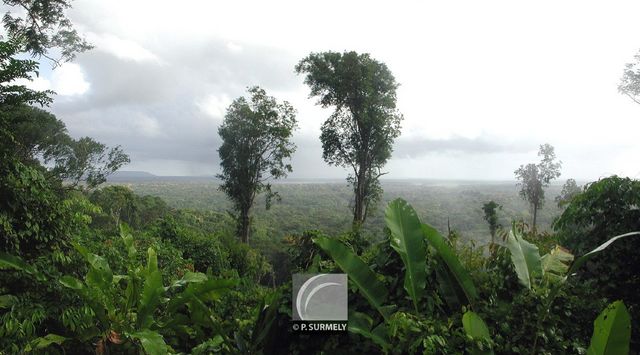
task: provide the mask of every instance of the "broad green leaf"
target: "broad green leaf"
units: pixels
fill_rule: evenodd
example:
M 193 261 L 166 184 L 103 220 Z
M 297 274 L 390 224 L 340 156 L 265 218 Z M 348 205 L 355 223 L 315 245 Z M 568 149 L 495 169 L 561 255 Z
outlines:
M 273 349 L 279 341 L 278 320 L 279 314 L 278 309 L 281 298 L 281 290 L 276 290 L 276 291 L 264 297 L 258 307 L 258 317 L 254 325 L 250 342 L 252 350 L 261 349 L 266 353 L 272 352 L 276 349 Z
M 622 301 L 616 301 L 608 306 L 598 317 L 594 323 L 594 330 L 588 350 L 586 355 L 625 355 L 629 353 L 629 348 L 631 331 L 630 316 L 625 305 Z
M 383 322 L 379 324 L 371 331 L 372 339 L 379 339 L 383 341 L 388 337 L 388 331 L 385 323 Z
M 133 338 L 139 340 L 143 348 L 148 355 L 164 355 L 168 354 L 168 348 L 162 336 L 158 333 L 154 331 L 148 330 L 143 330 L 129 335 Z
M 11 268 L 22 271 L 26 271 L 31 269 L 30 265 L 23 261 L 20 257 L 1 252 L 0 253 L 0 268 Z
M 127 285 L 125 291 L 125 298 L 124 311 L 128 312 L 134 307 L 138 304 L 140 292 L 140 284 L 136 276 L 135 271 L 130 269 L 128 272 Z
M 83 246 L 76 242 L 71 242 L 72 246 L 80 253 L 88 262 L 88 258 L 89 252 L 87 248 Z
M 148 250 L 148 262 L 142 294 L 138 307 L 137 322 L 137 326 L 140 328 L 145 328 L 150 327 L 153 322 L 153 313 L 161 300 L 161 296 L 164 292 L 164 288 L 162 282 L 162 276 L 157 266 L 157 255 L 154 249 L 150 248 Z
M 636 231 L 637 232 L 632 232 L 620 235 L 613 237 L 593 250 L 582 256 L 576 259 L 572 265 L 568 273 L 569 275 L 573 274 L 576 270 L 588 260 L 599 253 L 604 250 L 614 242 L 620 239 L 631 236 L 636 236 L 640 235 L 640 232 Z
M 85 248 L 78 243 L 72 242 L 74 247 L 86 260 L 89 264 L 89 269 L 85 277 L 84 283 L 81 281 L 69 276 L 63 276 L 59 281 L 63 286 L 78 290 L 82 290 L 80 293 L 94 312 L 97 318 L 102 322 L 108 322 L 109 317 L 115 316 L 115 308 L 114 303 L 117 300 L 112 296 L 113 288 L 112 282 L 113 280 L 113 274 L 106 259 L 91 253 Z
M 320 268 L 320 264 L 321 258 L 319 254 L 315 254 L 313 257 L 312 262 L 307 271 L 310 273 L 319 273 Z
M 383 323 L 379 325 L 384 328 L 377 329 L 380 327 L 373 328 L 373 319 L 369 316 L 363 313 L 357 312 L 353 312 L 349 314 L 348 321 L 348 330 L 353 333 L 358 334 L 373 341 L 384 349 L 389 349 L 390 347 L 387 338 L 386 330 Z
M 123 224 L 119 224 L 120 230 L 120 235 L 123 240 L 128 256 L 130 259 L 134 259 L 136 255 L 137 252 L 135 246 L 133 237 L 129 230 L 129 227 Z
M 129 276 L 127 275 L 113 275 L 113 281 L 111 281 L 115 284 L 117 284 L 122 280 L 129 280 Z
M 454 251 L 447 243 L 440 233 L 432 227 L 426 224 L 422 224 L 422 230 L 430 246 L 436 250 L 438 257 L 446 266 L 446 268 L 449 273 L 449 277 L 444 277 L 441 279 L 451 280 L 451 276 L 456 281 L 456 285 L 451 285 L 451 288 L 455 289 L 457 287 L 462 290 L 466 298 L 465 302 L 471 304 L 474 302 L 477 297 L 477 291 L 473 282 L 467 270 L 463 267 Z
M 35 268 L 27 263 L 20 257 L 9 254 L 0 251 L 0 269 L 10 268 L 25 272 L 36 277 L 37 280 L 42 281 L 46 281 L 46 277 L 42 273 L 38 272 Z
M 6 295 L 0 295 L 0 309 L 10 308 L 13 304 L 15 304 L 18 299 L 18 298 L 14 296 L 9 294 L 4 294 Z
M 152 273 L 158 271 L 158 265 L 157 254 L 154 249 L 150 247 L 147 252 L 148 252 L 147 267 L 146 272 L 148 273 Z
M 202 273 L 196 272 L 187 272 L 182 278 L 172 283 L 171 288 L 181 287 L 190 283 L 198 283 L 206 281 L 208 279 L 206 275 Z
M 475 340 L 482 340 L 484 339 L 489 340 L 491 339 L 489 331 L 487 326 L 483 319 L 475 313 L 471 311 L 468 311 L 463 315 L 462 320 L 463 326 L 466 334 Z M 487 349 L 481 350 L 476 348 L 471 354 L 486 354 L 486 355 L 495 353 L 491 349 Z
M 557 246 L 541 258 L 542 269 L 544 277 L 551 280 L 560 281 L 565 279 L 571 262 L 573 261 L 574 257 L 569 251 L 559 246 Z
M 387 291 L 384 285 L 378 279 L 376 275 L 367 264 L 366 264 L 345 245 L 337 240 L 325 237 L 317 237 L 312 240 L 331 257 L 334 261 L 344 272 L 348 274 L 349 279 L 357 286 L 359 290 L 372 306 L 376 309 L 387 319 L 387 312 L 382 308 L 387 296 Z
M 86 283 L 91 286 L 95 287 L 99 289 L 104 290 L 111 288 L 111 286 L 113 279 L 113 275 L 109 265 L 107 261 L 103 257 L 93 254 L 87 254 L 87 259 L 90 265 L 89 270 L 86 276 Z
M 385 217 L 386 225 L 389 229 L 391 233 L 390 243 L 392 247 L 400 256 L 405 266 L 405 270 L 404 287 L 413 301 L 415 311 L 418 312 L 418 305 L 420 300 L 424 294 L 427 276 L 426 271 L 426 249 L 420 221 L 414 209 L 405 201 L 401 199 L 396 199 L 389 204 L 385 212 Z
M 173 312 L 185 304 L 190 304 L 193 306 L 199 306 L 193 303 L 195 299 L 199 302 L 217 301 L 223 295 L 228 292 L 234 287 L 236 287 L 238 283 L 238 279 L 207 279 L 206 281 L 195 283 L 190 283 L 184 291 L 171 298 L 168 304 L 168 311 Z
M 72 289 L 79 290 L 84 288 L 84 284 L 79 280 L 76 278 L 71 276 L 65 275 L 60 278 L 59 282 L 64 286 Z
M 531 289 L 535 279 L 543 275 L 541 260 L 537 246 L 523 239 L 519 231 L 518 232 L 514 226 L 507 237 L 507 247 L 511 253 L 511 259 L 520 283 L 528 289 Z
M 47 334 L 46 336 L 37 338 L 33 340 L 25 347 L 25 351 L 29 352 L 33 350 L 42 349 L 47 347 L 52 344 L 56 344 L 61 345 L 67 338 L 54 334 Z
M 457 283 L 447 268 L 441 258 L 439 261 L 435 266 L 437 285 L 441 295 L 451 310 L 458 310 L 464 304 L 468 304 L 466 296 L 460 287 L 456 287 Z
M 212 278 L 200 283 L 191 283 L 187 288 L 186 292 L 194 295 L 203 301 L 215 301 L 228 292 L 233 288 L 237 286 L 239 280 L 233 279 L 214 279 Z
M 213 337 L 201 343 L 195 347 L 191 349 L 190 354 L 195 355 L 202 355 L 206 354 L 219 353 L 223 351 L 224 338 L 218 334 Z M 246 341 L 241 337 L 236 337 L 236 343 L 241 353 L 246 353 L 249 351 L 246 345 Z
M 192 295 L 187 295 L 188 301 L 186 304 L 189 311 L 190 319 L 190 326 L 199 325 L 210 327 L 216 327 L 216 322 L 213 318 L 212 309 L 200 299 Z
M 490 334 L 487 326 L 481 317 L 472 311 L 468 311 L 463 314 L 462 322 L 466 333 L 470 336 L 475 339 L 479 339 L 483 338 L 490 339 Z

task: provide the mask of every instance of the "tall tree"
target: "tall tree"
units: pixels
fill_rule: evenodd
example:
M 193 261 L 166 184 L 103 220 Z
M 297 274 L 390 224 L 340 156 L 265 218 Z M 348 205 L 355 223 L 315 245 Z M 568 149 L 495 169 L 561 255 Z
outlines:
M 577 185 L 576 181 L 573 179 L 568 179 L 563 186 L 560 195 L 556 196 L 555 200 L 559 208 L 566 206 L 575 196 L 579 195 L 582 191 L 581 187 Z
M 250 231 L 250 214 L 256 195 L 266 191 L 266 204 L 269 209 L 273 197 L 279 197 L 271 189 L 270 180 L 285 177 L 292 169 L 291 165 L 285 162 L 294 153 L 296 146 L 290 140 L 293 131 L 297 125 L 295 109 L 287 102 L 278 103 L 274 97 L 267 96 L 265 91 L 258 87 L 253 87 L 248 90 L 251 95 L 249 100 L 241 97 L 233 101 L 227 110 L 224 120 L 218 131 L 223 143 L 218 151 L 221 161 L 222 173 L 217 176 L 223 181 L 219 188 L 226 194 L 233 203 L 237 214 L 238 234 L 243 242 L 248 243 Z
M 59 169 L 53 169 L 60 177 L 69 182 L 75 187 L 82 183 L 89 188 L 93 188 L 105 182 L 108 176 L 130 161 L 129 157 L 124 152 L 120 146 L 109 148 L 104 144 L 96 141 L 89 137 L 83 137 L 77 140 L 71 140 L 68 151 L 62 158 L 62 164 L 57 167 Z
M 333 114 L 323 123 L 321 137 L 323 148 L 323 158 L 328 164 L 353 169 L 347 180 L 352 184 L 354 191 L 353 221 L 355 226 L 360 226 L 383 193 L 378 178 L 383 175 L 382 169 L 391 156 L 393 143 L 400 133 L 400 124 L 403 118 L 396 108 L 396 90 L 398 86 L 393 75 L 384 63 L 376 61 L 367 54 L 359 54 L 352 51 L 341 53 L 333 52 L 313 53 L 300 61 L 296 68 L 297 74 L 306 74 L 305 82 L 311 89 L 310 97 L 318 97 L 318 104 L 325 108 L 331 106 L 335 108 Z
M 2 0 L 8 9 L 2 19 L 2 23 L 6 33 L 0 42 L 0 107 L 5 112 L 0 112 L 0 157 L 4 160 L 13 159 L 9 155 L 15 140 L 11 130 L 7 127 L 9 119 L 6 111 L 9 106 L 19 106 L 25 104 L 33 104 L 48 105 L 52 100 L 50 96 L 53 91 L 39 91 L 30 89 L 23 85 L 16 83 L 18 79 L 31 80 L 38 75 L 39 63 L 32 59 L 25 59 L 25 55 L 38 59 L 44 57 L 50 59 L 55 66 L 73 59 L 77 53 L 90 49 L 90 45 L 79 35 L 66 15 L 66 11 L 70 6 L 71 0 Z M 50 55 L 51 50 L 59 54 L 55 56 Z
M 554 147 L 548 144 L 540 145 L 538 155 L 542 160 L 537 164 L 530 163 L 526 165 L 522 165 L 514 172 L 516 177 L 519 182 L 518 185 L 520 188 L 520 196 L 530 204 L 533 215 L 532 222 L 533 229 L 535 230 L 537 219 L 537 213 L 544 203 L 544 189 L 547 188 L 551 180 L 558 178 L 561 175 L 560 170 L 562 163 L 561 161 L 556 161 Z
M 502 209 L 502 206 L 498 204 L 494 201 L 490 201 L 484 204 L 482 208 L 484 213 L 484 218 L 489 225 L 491 237 L 491 249 L 492 251 L 495 244 L 495 237 L 497 230 L 501 227 L 498 221 L 497 210 Z
M 51 102 L 51 91 L 37 91 L 20 84 L 17 79 L 31 80 L 38 75 L 39 60 L 43 56 L 52 60 L 54 65 L 72 59 L 74 54 L 90 47 L 77 34 L 64 13 L 70 2 L 65 0 L 3 0 L 5 10 L 9 9 L 2 19 L 5 31 L 0 43 L 0 252 L 20 256 L 27 262 L 43 270 L 49 282 L 37 282 L 23 273 L 6 270 L 0 272 L 1 293 L 14 295 L 21 301 L 0 309 L 1 325 L 20 324 L 12 330 L 6 326 L 0 339 L 0 353 L 24 353 L 26 345 L 36 337 L 51 333 L 53 329 L 62 329 L 62 315 L 75 300 L 70 300 L 56 279 L 61 275 L 61 270 L 69 263 L 64 261 L 71 255 L 69 240 L 78 232 L 78 220 L 81 215 L 73 207 L 71 194 L 64 193 L 59 180 L 46 178 L 46 169 L 25 150 L 15 149 L 29 146 L 28 142 L 38 141 L 37 145 L 48 144 L 49 136 L 16 135 L 16 118 L 14 109 L 26 105 L 38 104 L 44 106 Z M 46 127 L 53 132 L 57 131 L 54 125 Z
M 0 115 L 5 118 L 5 123 L 12 135 L 13 140 L 12 144 L 7 146 L 11 155 L 25 163 L 35 165 L 43 164 L 48 172 L 47 177 L 66 181 L 76 188 L 80 183 L 89 188 L 93 188 L 105 182 L 108 176 L 130 161 L 128 156 L 123 152 L 120 146 L 111 148 L 88 137 L 83 137 L 77 140 L 70 137 L 64 123 L 54 115 L 38 108 L 26 105 L 0 106 Z
M 619 92 L 628 96 L 632 100 L 636 103 L 640 104 L 640 52 L 634 56 L 634 62 L 626 64 L 623 73 L 623 75 L 619 84 L 618 87 Z

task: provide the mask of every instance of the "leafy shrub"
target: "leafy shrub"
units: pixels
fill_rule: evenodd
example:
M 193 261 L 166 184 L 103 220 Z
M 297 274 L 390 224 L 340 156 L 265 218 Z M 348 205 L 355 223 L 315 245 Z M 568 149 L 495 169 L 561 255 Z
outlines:
M 170 282 L 183 276 L 186 271 L 195 271 L 193 264 L 187 259 L 183 258 L 183 251 L 171 243 L 156 237 L 152 233 L 136 231 L 131 230 L 125 223 L 119 226 L 122 231 L 136 235 L 134 241 L 136 248 L 143 250 L 150 248 L 157 250 L 158 262 L 165 282 Z M 125 273 L 128 266 L 128 259 L 127 255 L 122 253 L 126 248 L 122 239 L 119 235 L 114 234 L 110 231 L 100 231 L 96 230 L 94 233 L 76 238 L 76 242 L 93 254 L 99 254 L 106 259 L 113 271 L 117 273 Z M 144 263 L 146 259 L 146 255 L 136 254 L 137 262 Z M 84 265 L 79 265 L 78 270 L 80 271 L 84 269 Z
M 132 190 L 124 186 L 110 186 L 94 191 L 89 195 L 90 201 L 101 208 L 102 212 L 94 217 L 94 226 L 99 228 L 117 230 L 117 226 L 121 223 L 125 223 L 136 229 L 141 229 L 149 225 L 169 212 L 168 206 L 161 198 L 152 196 L 139 196 L 134 194 Z
M 133 237 L 124 231 L 121 235 L 127 256 L 127 268 L 125 274 L 114 274 L 106 259 L 91 253 L 80 245 L 75 247 L 89 264 L 89 269 L 83 281 L 71 276 L 62 276 L 58 282 L 75 292 L 89 309 L 88 313 L 89 321 L 69 329 L 70 333 L 63 336 L 73 341 L 96 343 L 96 352 L 100 353 L 113 351 L 126 352 L 133 348 L 140 347 L 148 354 L 165 354 L 171 349 L 190 349 L 202 342 L 210 343 L 220 337 L 227 345 L 217 342 L 218 346 L 229 350 L 231 340 L 224 334 L 214 334 L 219 327 L 212 313 L 212 304 L 237 283 L 235 280 L 225 280 L 212 278 L 200 273 L 188 272 L 180 279 L 173 282 L 166 288 L 163 284 L 156 253 L 153 248 L 149 248 L 146 267 L 137 265 L 137 251 Z M 36 344 L 41 340 L 37 339 L 32 342 Z
M 63 245 L 70 231 L 69 221 L 72 217 L 69 210 L 64 204 L 62 194 L 45 177 L 42 169 L 25 165 L 16 161 L 2 162 L 0 168 L 0 250 L 29 258 L 47 253 L 50 248 L 58 248 Z
M 567 204 L 566 209 L 554 225 L 562 244 L 577 254 L 583 254 L 593 249 L 615 235 L 640 230 L 640 181 L 616 176 L 611 176 L 586 185 L 583 192 L 575 197 Z M 612 245 L 609 252 L 588 261 L 579 277 L 582 282 L 592 281 L 592 299 L 596 295 L 611 300 L 624 300 L 630 311 L 633 329 L 640 329 L 640 295 L 637 291 L 640 280 L 640 266 L 637 262 L 640 245 L 640 238 L 627 238 Z M 633 332 L 631 349 L 640 349 L 640 332 Z
M 236 270 L 241 277 L 246 277 L 256 282 L 260 281 L 264 277 L 272 273 L 273 271 L 272 267 L 261 253 L 248 245 L 247 244 L 238 242 L 235 237 L 225 236 L 221 239 L 224 247 L 228 254 L 230 268 Z
M 201 272 L 205 272 L 210 269 L 214 273 L 218 274 L 229 268 L 229 258 L 228 253 L 221 244 L 218 237 L 212 234 L 206 234 L 199 230 L 182 223 L 171 216 L 168 216 L 158 221 L 155 226 L 151 229 L 150 233 L 158 237 L 162 240 L 172 245 L 182 251 L 182 256 L 192 262 L 194 270 Z
M 70 239 L 85 230 L 90 219 L 89 214 L 96 209 L 79 194 L 66 194 L 59 182 L 47 179 L 41 168 L 6 159 L 0 166 L 0 255 L 11 260 L 20 260 L 19 264 L 0 262 L 0 352 L 17 353 L 34 338 L 42 334 L 48 329 L 60 329 L 65 321 L 60 317 L 65 310 L 73 312 L 78 310 L 65 289 L 57 282 L 47 282 L 77 268 L 77 261 L 70 252 Z M 17 270 L 26 268 L 27 262 L 30 266 L 28 272 Z

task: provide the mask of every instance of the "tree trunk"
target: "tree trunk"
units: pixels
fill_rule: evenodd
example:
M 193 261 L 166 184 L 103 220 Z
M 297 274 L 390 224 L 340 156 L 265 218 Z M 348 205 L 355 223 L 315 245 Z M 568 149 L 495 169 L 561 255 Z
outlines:
M 355 200 L 354 213 L 353 226 L 357 227 L 361 226 L 364 222 L 365 218 L 365 178 L 364 169 L 361 169 L 356 177 Z
M 532 229 L 535 234 L 536 231 L 537 213 L 538 208 L 538 204 L 534 203 L 533 206 L 533 222 Z
M 238 230 L 240 238 L 243 243 L 248 243 L 250 231 L 250 220 L 249 209 L 243 209 L 240 213 L 238 224 Z
M 496 248 L 495 237 L 496 233 L 496 229 L 495 228 L 491 228 L 491 242 L 489 248 L 490 253 L 491 257 L 495 257 Z

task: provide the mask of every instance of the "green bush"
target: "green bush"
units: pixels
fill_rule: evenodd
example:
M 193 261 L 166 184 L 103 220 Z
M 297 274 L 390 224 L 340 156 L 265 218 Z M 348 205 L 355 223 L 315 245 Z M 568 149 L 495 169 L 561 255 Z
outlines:
M 139 196 L 134 194 L 132 190 L 124 186 L 110 186 L 97 190 L 89 194 L 90 201 L 101 208 L 101 212 L 94 217 L 94 227 L 105 229 L 111 229 L 117 231 L 117 226 L 121 223 L 125 223 L 136 229 L 143 229 L 169 213 L 169 207 L 161 198 L 153 196 Z
M 554 226 L 562 244 L 571 250 L 575 254 L 583 254 L 593 249 L 613 236 L 634 231 L 640 231 L 640 181 L 616 176 L 611 176 L 586 185 L 583 192 L 572 199 Z M 579 277 L 581 281 L 592 285 L 590 298 L 605 298 L 610 301 L 622 299 L 629 308 L 633 329 L 640 329 L 640 294 L 637 290 L 640 282 L 640 266 L 637 261 L 640 248 L 640 238 L 626 238 L 610 246 L 610 251 L 588 261 Z M 640 332 L 632 332 L 632 349 L 640 349 Z
M 228 253 L 221 244 L 219 238 L 213 234 L 207 234 L 180 221 L 171 216 L 168 216 L 158 221 L 150 230 L 150 233 L 165 242 L 170 244 L 181 251 L 184 258 L 190 260 L 193 264 L 193 269 L 199 272 L 205 272 L 209 270 L 214 273 L 218 274 L 229 268 L 229 258 Z

